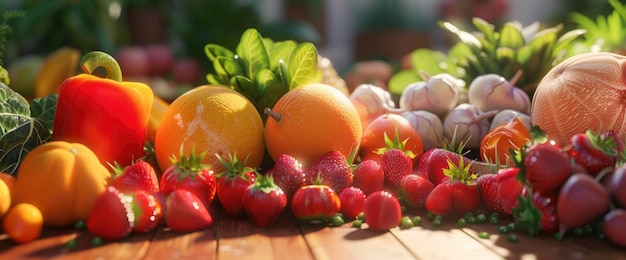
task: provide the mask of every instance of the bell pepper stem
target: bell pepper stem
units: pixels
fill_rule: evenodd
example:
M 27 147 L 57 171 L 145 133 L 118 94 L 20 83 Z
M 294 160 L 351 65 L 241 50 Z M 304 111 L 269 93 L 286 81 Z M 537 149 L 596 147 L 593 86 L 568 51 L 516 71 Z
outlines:
M 122 81 L 122 74 L 121 69 L 117 61 L 110 55 L 104 52 L 98 51 L 93 51 L 85 54 L 82 58 L 80 62 L 80 66 L 85 73 L 92 74 L 95 69 L 99 67 L 103 67 L 106 72 L 106 78 L 114 80 L 120 82 Z

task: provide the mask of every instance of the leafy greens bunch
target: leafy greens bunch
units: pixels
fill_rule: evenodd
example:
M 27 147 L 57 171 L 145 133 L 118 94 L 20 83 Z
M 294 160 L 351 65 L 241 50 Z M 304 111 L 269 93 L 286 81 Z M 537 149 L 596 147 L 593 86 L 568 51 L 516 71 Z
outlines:
M 251 28 L 244 32 L 234 52 L 217 44 L 206 44 L 205 49 L 206 54 L 213 65 L 214 73 L 207 74 L 207 81 L 211 84 L 217 84 L 227 86 L 241 93 L 253 103 L 265 121 L 266 117 L 263 112 L 266 107 L 273 107 L 280 97 L 292 89 L 315 81 L 320 75 L 318 71 L 318 55 L 315 46 L 308 42 L 297 43 L 293 41 L 287 41 L 275 42 L 268 38 L 264 38 L 257 30 Z
M 475 78 L 492 72 L 510 80 L 520 70 L 522 74 L 516 85 L 532 97 L 539 82 L 550 69 L 564 59 L 574 54 L 569 48 L 569 44 L 586 31 L 582 29 L 576 29 L 562 33 L 563 25 L 544 28 L 538 21 L 524 28 L 518 21 L 506 22 L 498 31 L 494 25 L 476 17 L 472 21 L 477 30 L 472 32 L 462 30 L 448 22 L 441 22 L 440 27 L 456 35 L 459 40 L 456 44 L 452 46 L 447 55 L 431 50 L 417 50 L 411 53 L 412 70 L 401 71 L 392 77 L 389 84 L 390 91 L 397 92 L 402 90 L 410 83 L 423 80 L 419 75 L 419 71 L 424 71 L 432 75 L 445 72 L 462 79 L 468 84 Z

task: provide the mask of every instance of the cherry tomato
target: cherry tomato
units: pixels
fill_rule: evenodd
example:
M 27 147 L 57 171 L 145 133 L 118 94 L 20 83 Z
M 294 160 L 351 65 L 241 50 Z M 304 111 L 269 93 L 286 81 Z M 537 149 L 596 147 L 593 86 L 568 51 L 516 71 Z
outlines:
M 19 203 L 10 208 L 3 220 L 3 228 L 7 235 L 14 241 L 18 243 L 25 243 L 36 239 L 40 236 L 43 226 L 43 217 L 39 209 L 31 204 L 25 203 Z
M 517 150 L 521 148 L 526 143 L 531 139 L 530 133 L 518 117 L 508 123 L 495 128 L 483 137 L 480 148 L 480 156 L 483 161 L 496 164 L 513 166 L 513 161 L 509 157 L 511 156 L 510 149 Z
M 365 221 L 371 230 L 387 230 L 395 227 L 400 224 L 402 216 L 401 208 L 400 204 L 394 195 L 386 191 L 377 191 L 367 196 L 364 205 L 364 215 Z

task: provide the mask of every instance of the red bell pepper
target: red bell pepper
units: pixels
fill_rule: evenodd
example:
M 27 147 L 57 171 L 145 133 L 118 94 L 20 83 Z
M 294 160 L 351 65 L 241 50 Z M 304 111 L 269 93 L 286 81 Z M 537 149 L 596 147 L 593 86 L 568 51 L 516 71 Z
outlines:
M 59 90 L 52 139 L 81 143 L 90 148 L 104 165 L 118 163 L 122 165 L 127 165 L 145 155 L 143 149 L 146 138 L 147 128 L 154 96 L 152 90 L 148 85 L 137 82 L 122 82 L 122 76 L 120 67 L 113 57 L 103 52 L 91 52 L 84 55 L 80 63 L 84 73 L 71 77 L 64 81 Z M 97 67 L 104 67 L 107 78 L 99 77 L 91 74 Z

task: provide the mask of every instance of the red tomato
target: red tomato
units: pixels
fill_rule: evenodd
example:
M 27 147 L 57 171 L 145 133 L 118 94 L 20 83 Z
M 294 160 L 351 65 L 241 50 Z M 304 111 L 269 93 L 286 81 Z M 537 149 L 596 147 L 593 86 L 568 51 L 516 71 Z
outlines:
M 495 128 L 483 137 L 480 148 L 480 156 L 483 161 L 496 164 L 513 166 L 513 161 L 509 157 L 511 156 L 510 149 L 517 150 L 530 140 L 530 133 L 518 117 L 513 120 L 513 121 Z
M 339 196 L 333 189 L 326 185 L 307 185 L 298 189 L 293 195 L 291 203 L 291 209 L 295 217 L 301 221 L 306 222 L 325 222 L 340 212 L 341 205 Z
M 364 218 L 370 229 L 375 230 L 387 230 L 395 227 L 399 225 L 402 217 L 401 207 L 400 204 L 394 195 L 386 191 L 378 191 L 371 194 L 365 199 L 364 210 Z

